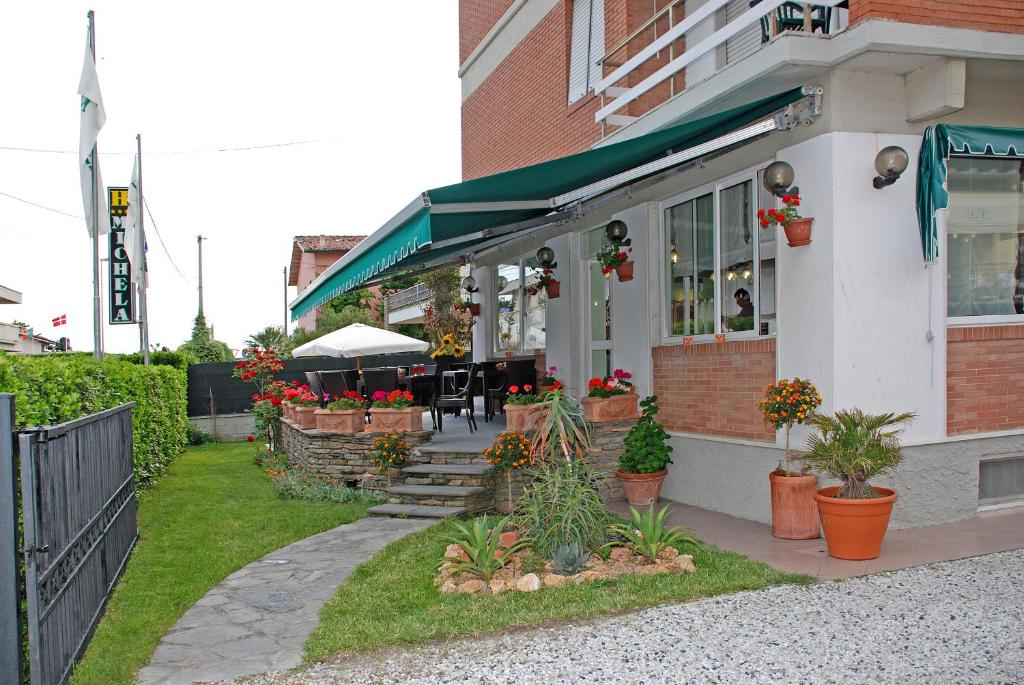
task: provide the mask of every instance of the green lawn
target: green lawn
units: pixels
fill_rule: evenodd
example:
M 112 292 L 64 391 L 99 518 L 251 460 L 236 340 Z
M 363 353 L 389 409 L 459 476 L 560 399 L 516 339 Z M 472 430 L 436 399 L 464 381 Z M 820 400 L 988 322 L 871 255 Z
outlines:
M 337 504 L 278 499 L 262 470 L 253 464 L 254 447 L 246 443 L 223 443 L 190 448 L 152 490 L 141 497 L 139 508 L 140 540 L 125 573 L 71 682 L 77 685 L 131 683 L 164 634 L 189 607 L 226 576 L 254 560 L 289 543 L 361 517 L 367 507 L 362 504 Z
M 565 619 L 612 613 L 629 609 L 787 583 L 811 583 L 814 578 L 783 573 L 744 556 L 710 547 L 692 551 L 698 571 L 692 574 L 665 574 L 644 577 L 626 576 L 614 581 L 573 584 L 531 593 L 514 592 L 479 596 L 439 593 L 432 583 L 434 572 L 447 544 L 445 537 L 451 533 L 450 524 L 439 524 L 391 544 L 373 559 L 358 567 L 322 610 L 320 625 L 306 644 L 306 657 L 317 660 L 339 651 L 365 650 L 388 645 L 411 644 L 459 636 L 474 636 Z

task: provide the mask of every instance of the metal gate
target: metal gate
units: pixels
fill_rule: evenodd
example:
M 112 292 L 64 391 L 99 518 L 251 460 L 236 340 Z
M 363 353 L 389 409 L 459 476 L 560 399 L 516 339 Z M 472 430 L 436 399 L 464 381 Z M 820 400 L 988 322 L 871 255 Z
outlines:
M 24 530 L 25 570 L 31 685 L 57 685 L 67 681 L 74 663 L 83 651 L 137 539 L 136 501 L 133 475 L 131 403 L 69 422 L 19 433 Z

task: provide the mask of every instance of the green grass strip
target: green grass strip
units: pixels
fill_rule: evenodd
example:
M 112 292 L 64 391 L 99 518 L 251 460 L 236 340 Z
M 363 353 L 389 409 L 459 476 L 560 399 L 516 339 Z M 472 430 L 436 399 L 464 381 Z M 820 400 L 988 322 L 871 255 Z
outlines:
M 287 544 L 362 517 L 367 505 L 356 503 L 344 505 L 277 498 L 268 478 L 252 463 L 254 450 L 248 443 L 220 443 L 187 449 L 157 486 L 142 497 L 139 506 L 140 541 L 89 646 L 71 681 L 74 685 L 131 683 L 137 670 L 144 666 L 160 639 L 191 606 L 220 581 L 243 566 Z
M 613 581 L 600 581 L 526 593 L 513 592 L 491 595 L 440 594 L 431 582 L 453 528 L 446 522 L 395 541 L 375 557 L 357 568 L 321 611 L 321 623 L 306 643 L 306 657 L 317 660 L 337 652 L 365 650 L 391 645 L 409 645 L 460 636 L 475 636 L 566 619 L 578 619 L 630 609 L 788 583 L 812 583 L 812 577 L 783 573 L 745 556 L 708 546 L 684 552 L 693 553 L 697 572 L 692 574 L 662 574 L 654 576 L 624 576 Z

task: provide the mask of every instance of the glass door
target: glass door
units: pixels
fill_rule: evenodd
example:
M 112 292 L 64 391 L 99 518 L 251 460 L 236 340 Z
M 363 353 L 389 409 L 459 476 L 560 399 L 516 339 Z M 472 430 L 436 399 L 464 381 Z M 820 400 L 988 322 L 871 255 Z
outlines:
M 586 324 L 588 332 L 588 371 L 587 378 L 608 376 L 612 369 L 611 296 L 610 279 L 603 274 L 600 263 L 592 258 L 587 263 L 587 304 L 585 309 L 587 319 Z

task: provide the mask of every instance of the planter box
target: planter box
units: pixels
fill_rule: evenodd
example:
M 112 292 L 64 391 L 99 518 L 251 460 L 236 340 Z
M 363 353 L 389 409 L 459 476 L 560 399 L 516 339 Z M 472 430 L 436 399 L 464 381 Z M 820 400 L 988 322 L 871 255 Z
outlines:
M 535 429 L 542 421 L 544 417 L 543 404 L 522 405 L 518 404 L 505 404 L 504 409 L 506 420 L 506 431 L 511 432 L 519 432 L 524 433 Z
M 292 404 L 288 402 L 282 402 L 281 406 L 282 410 L 282 414 L 281 416 L 282 420 L 289 422 L 293 422 Z
M 639 417 L 638 406 L 639 397 L 637 393 L 632 392 L 605 398 L 598 398 L 586 397 L 581 400 L 585 419 L 592 422 L 615 421 L 615 420 L 634 419 Z
M 316 429 L 317 421 L 315 413 L 318 408 L 315 406 L 306 407 L 298 406 L 293 406 L 292 410 L 293 414 L 293 422 L 299 429 L 307 430 Z
M 315 413 L 317 430 L 324 433 L 351 433 L 362 432 L 365 428 L 365 413 L 363 409 L 329 411 L 325 409 L 317 409 Z
M 422 431 L 422 419 L 423 407 L 414 406 L 403 409 L 397 409 L 372 407 L 370 411 L 371 417 L 370 430 L 376 432 L 399 432 Z

